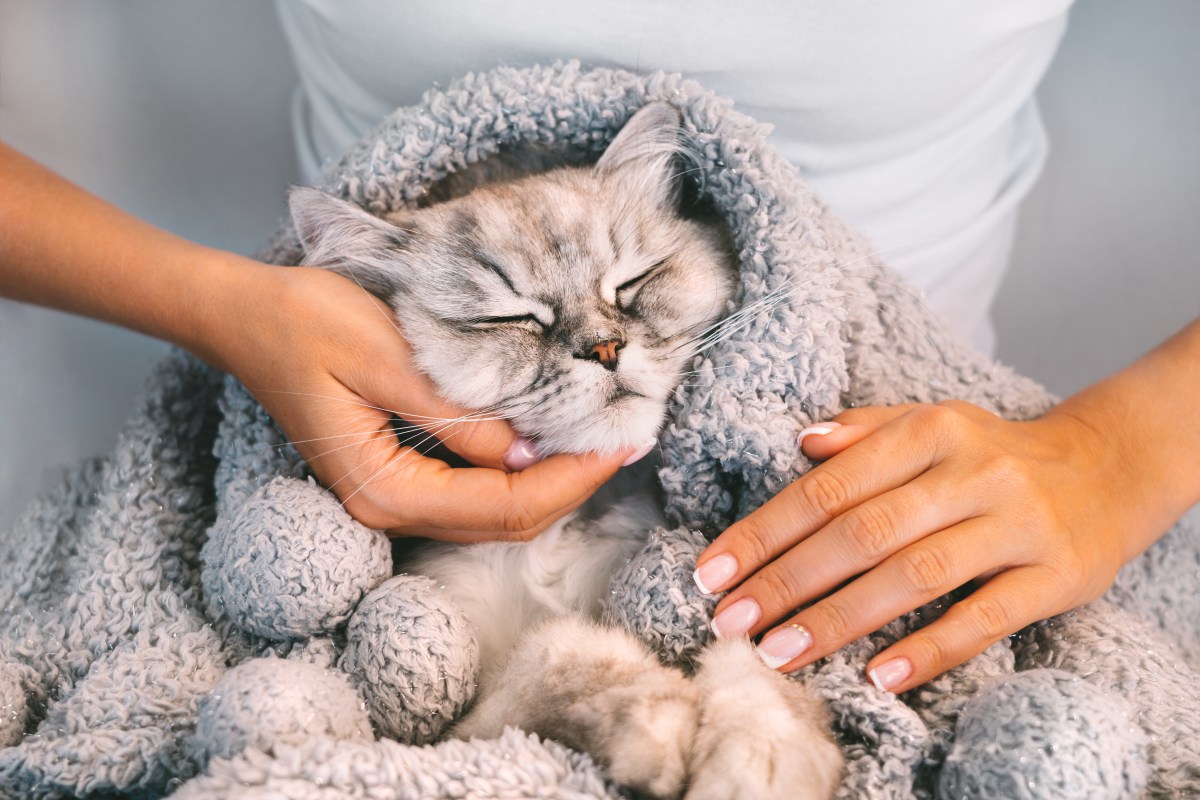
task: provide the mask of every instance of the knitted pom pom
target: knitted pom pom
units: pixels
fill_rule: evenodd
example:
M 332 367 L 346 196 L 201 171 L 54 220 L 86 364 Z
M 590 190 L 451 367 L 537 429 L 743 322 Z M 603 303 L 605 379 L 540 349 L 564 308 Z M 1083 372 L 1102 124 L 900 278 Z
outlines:
M 311 737 L 321 735 L 339 740 L 371 742 L 374 738 L 363 701 L 342 673 L 303 661 L 272 658 L 257 658 L 245 662 L 226 673 L 209 694 L 199 700 L 199 716 L 193 744 L 198 759 L 202 764 L 213 758 L 230 758 L 251 747 L 270 753 L 276 744 L 301 745 Z
M 609 596 L 605 598 L 604 621 L 625 627 L 652 649 L 666 664 L 685 665 L 692 661 L 708 641 L 710 630 L 708 624 L 719 597 L 703 595 L 692 578 L 697 557 L 708 543 L 701 533 L 684 528 L 669 530 L 659 528 L 653 532 L 644 548 L 612 577 Z
M 1020 800 L 1049 797 L 1065 800 L 1131 800 L 1140 797 L 1149 773 L 1146 758 L 1147 736 L 1127 715 L 1125 704 L 1119 697 L 1109 695 L 1075 675 L 1055 669 L 1037 669 L 1017 673 L 990 684 L 966 704 L 957 724 L 956 738 L 942 769 L 939 784 L 939 797 Z
M 352 520 L 333 495 L 312 482 L 280 477 L 256 490 L 232 518 L 221 518 L 211 530 L 201 553 L 204 563 L 203 586 L 210 613 L 227 617 L 244 630 L 274 640 L 302 639 L 332 631 L 346 620 L 363 596 L 391 574 L 391 553 L 387 537 Z
M 478 646 L 470 622 L 428 577 L 401 575 L 384 582 L 364 599 L 350 620 L 346 632 L 346 646 L 339 664 L 366 699 L 367 707 L 378 732 L 405 743 L 424 744 L 435 741 L 460 714 L 474 695 L 479 664 Z

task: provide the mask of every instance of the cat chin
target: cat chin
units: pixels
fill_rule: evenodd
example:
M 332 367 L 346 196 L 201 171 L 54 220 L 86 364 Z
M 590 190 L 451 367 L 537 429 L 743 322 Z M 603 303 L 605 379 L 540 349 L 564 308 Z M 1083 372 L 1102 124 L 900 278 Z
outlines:
M 628 395 L 611 404 L 601 413 L 552 430 L 518 431 L 535 439 L 539 450 L 546 454 L 594 452 L 607 455 L 618 451 L 641 447 L 657 437 L 665 416 L 665 408 L 661 401 L 642 396 Z

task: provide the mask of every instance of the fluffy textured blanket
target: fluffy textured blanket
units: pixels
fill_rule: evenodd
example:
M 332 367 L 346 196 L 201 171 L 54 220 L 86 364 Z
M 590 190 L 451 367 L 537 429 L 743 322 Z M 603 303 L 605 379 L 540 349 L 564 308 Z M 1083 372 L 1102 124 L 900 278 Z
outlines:
M 325 494 L 304 480 L 304 467 L 242 388 L 180 354 L 159 367 L 110 458 L 80 466 L 0 540 L 0 796 L 49 797 L 113 793 L 189 797 L 606 797 L 620 794 L 587 757 L 513 730 L 493 742 L 433 742 L 470 692 L 472 639 L 461 634 L 452 609 L 433 610 L 434 587 L 396 583 L 383 537 L 319 507 Z M 868 244 L 833 217 L 764 141 L 765 130 L 696 85 L 670 75 L 643 76 L 565 65 L 473 75 L 391 116 L 329 172 L 328 188 L 377 213 L 415 204 L 435 181 L 518 141 L 534 141 L 581 158 L 597 155 L 633 110 L 662 99 L 679 107 L 693 138 L 700 183 L 733 231 L 742 263 L 738 333 L 708 351 L 696 366 L 702 378 L 680 392 L 662 441 L 667 511 L 680 529 L 656 532 L 645 553 L 615 580 L 609 618 L 631 628 L 670 661 L 685 660 L 703 644 L 708 603 L 690 588 L 690 563 L 702 544 L 692 530 L 710 534 L 755 507 L 809 467 L 795 446 L 797 431 L 848 406 L 963 398 L 1014 419 L 1036 416 L 1053 401 L 1046 391 L 956 342 L 881 263 Z M 1197 693 L 1200 545 L 1196 525 L 1186 520 L 1123 572 L 1105 600 L 1034 627 L 916 691 L 895 699 L 863 681 L 862 666 L 874 651 L 940 612 L 936 603 L 844 649 L 800 675 L 830 704 L 848 765 L 840 797 L 1175 797 L 1200 795 L 1200 700 Z M 301 257 L 292 232 L 283 230 L 266 257 L 293 264 Z M 404 629 L 380 650 L 380 630 L 402 624 Z

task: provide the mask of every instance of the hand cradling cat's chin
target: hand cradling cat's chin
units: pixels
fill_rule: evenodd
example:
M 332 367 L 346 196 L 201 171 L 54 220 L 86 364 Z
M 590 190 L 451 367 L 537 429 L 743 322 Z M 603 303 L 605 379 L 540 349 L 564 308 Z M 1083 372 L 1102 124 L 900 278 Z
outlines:
M 444 397 L 482 417 L 506 419 L 547 452 L 613 452 L 624 447 L 638 447 L 657 432 L 664 420 L 666 403 L 697 353 L 709 343 L 732 295 L 735 266 L 727 234 L 713 219 L 681 207 L 678 117 L 670 109 L 628 125 L 593 168 L 562 168 L 500 185 L 483 185 L 464 197 L 379 219 L 348 203 L 312 189 L 294 189 L 289 204 L 310 262 L 346 275 L 387 302 L 420 367 Z
M 349 280 L 324 270 L 276 267 L 241 261 L 236 265 L 244 297 L 273 297 L 275 302 L 247 304 L 237 344 L 221 364 L 247 386 L 304 457 L 324 486 L 330 487 L 351 515 L 367 526 L 398 535 L 418 535 L 457 541 L 530 539 L 584 501 L 620 467 L 621 453 L 608 457 L 565 455 L 518 478 L 505 473 L 504 458 L 516 435 L 507 422 L 493 417 L 477 418 L 441 398 L 413 363 L 409 344 L 398 334 L 385 306 Z M 479 468 L 457 469 L 408 447 L 457 419 L 467 420 L 442 441 L 448 449 Z M 416 424 L 402 441 L 393 432 L 393 417 L 404 417 Z M 471 497 L 473 502 L 446 505 L 445 492 Z

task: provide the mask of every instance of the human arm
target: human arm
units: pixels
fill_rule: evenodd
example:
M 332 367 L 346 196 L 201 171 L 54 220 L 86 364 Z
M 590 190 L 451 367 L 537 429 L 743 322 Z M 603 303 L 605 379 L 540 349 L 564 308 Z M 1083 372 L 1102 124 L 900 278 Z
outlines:
M 718 605 L 715 625 L 723 635 L 767 633 L 758 646 L 770 664 L 793 671 L 960 585 L 977 579 L 981 585 L 934 622 L 874 656 L 867 671 L 880 686 L 899 693 L 922 684 L 1024 626 L 1092 600 L 1107 590 L 1119 568 L 1159 538 L 1200 496 L 1200 319 L 1128 368 L 1076 394 L 1034 421 L 1012 423 L 966 403 L 855 409 L 838 416 L 830 433 L 803 437 L 804 453 L 826 461 L 722 534 L 698 559 L 698 579 L 712 591 L 735 587 Z M 731 564 L 733 573 L 722 579 L 722 566 Z
M 466 413 L 440 400 L 427 380 L 410 365 L 408 347 L 384 305 L 344 278 L 317 269 L 276 267 L 188 241 L 131 217 L 0 143 L 0 296 L 55 308 L 118 324 L 177 344 L 240 378 L 285 431 L 325 485 L 333 487 L 352 515 L 371 527 L 454 540 L 528 538 L 583 501 L 617 469 L 628 452 L 606 456 L 555 456 L 532 466 L 518 453 L 524 444 L 504 421 L 494 419 L 443 426 Z M 392 410 L 437 434 L 447 447 L 482 468 L 457 470 L 402 446 L 391 431 Z M 507 473 L 504 463 L 528 469 Z

